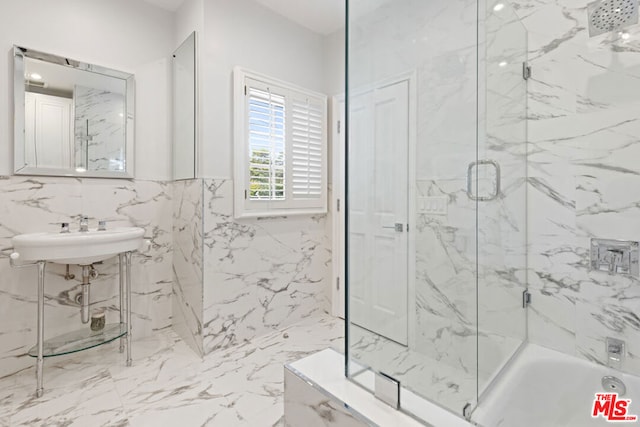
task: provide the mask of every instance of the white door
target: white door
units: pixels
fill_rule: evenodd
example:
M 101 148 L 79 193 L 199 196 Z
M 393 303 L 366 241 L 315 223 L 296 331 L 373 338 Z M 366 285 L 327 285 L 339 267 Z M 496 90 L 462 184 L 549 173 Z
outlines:
M 72 124 L 71 120 L 72 112 L 72 99 L 27 92 L 25 96 L 26 113 L 25 118 L 25 136 L 26 142 L 25 157 L 28 164 L 42 168 L 71 168 L 72 138 Z
M 402 344 L 407 345 L 408 331 L 408 208 L 409 88 L 409 83 L 405 80 L 353 97 L 350 101 L 349 130 L 350 145 L 349 160 L 349 300 L 350 317 L 355 324 Z

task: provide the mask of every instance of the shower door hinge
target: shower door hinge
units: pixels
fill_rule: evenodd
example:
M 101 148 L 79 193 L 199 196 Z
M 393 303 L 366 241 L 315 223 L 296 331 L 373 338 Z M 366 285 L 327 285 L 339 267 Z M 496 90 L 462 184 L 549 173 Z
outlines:
M 337 205 L 336 209 L 337 207 L 337 212 L 340 212 L 340 199 L 337 199 Z
M 530 79 L 532 75 L 532 69 L 530 65 L 526 62 L 523 62 L 523 79 L 526 80 Z
M 340 290 L 340 279 L 338 276 L 336 279 L 336 289 L 339 290 Z
M 375 373 L 374 384 L 374 396 L 385 403 L 397 410 L 400 409 L 400 381 L 382 372 Z
M 464 420 L 470 420 L 471 418 L 471 412 L 472 407 L 471 403 L 467 403 L 463 408 L 462 412 Z
M 341 132 L 341 121 L 339 121 L 341 120 L 337 121 L 337 133 L 340 134 Z
M 529 305 L 531 304 L 531 294 L 528 290 L 524 290 L 523 292 L 522 301 L 522 307 L 525 308 Z

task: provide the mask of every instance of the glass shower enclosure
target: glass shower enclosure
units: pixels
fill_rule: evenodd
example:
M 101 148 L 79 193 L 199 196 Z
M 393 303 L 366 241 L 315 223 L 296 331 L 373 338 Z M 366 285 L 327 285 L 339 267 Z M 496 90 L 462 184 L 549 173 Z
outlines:
M 414 416 L 422 419 L 423 398 L 467 418 L 491 383 L 526 341 L 526 123 L 527 33 L 507 1 L 488 2 L 464 0 L 348 0 L 347 29 L 347 251 L 347 377 Z M 388 396 L 399 386 L 399 400 Z

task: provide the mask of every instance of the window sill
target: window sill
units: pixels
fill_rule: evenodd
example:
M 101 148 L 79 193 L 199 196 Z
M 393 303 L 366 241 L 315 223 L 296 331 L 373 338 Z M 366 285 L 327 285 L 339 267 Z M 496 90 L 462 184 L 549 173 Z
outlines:
M 328 212 L 326 208 L 315 208 L 313 209 L 284 209 L 276 211 L 246 211 L 239 213 L 234 213 L 234 219 L 268 219 L 285 218 L 291 216 L 301 216 L 326 215 Z

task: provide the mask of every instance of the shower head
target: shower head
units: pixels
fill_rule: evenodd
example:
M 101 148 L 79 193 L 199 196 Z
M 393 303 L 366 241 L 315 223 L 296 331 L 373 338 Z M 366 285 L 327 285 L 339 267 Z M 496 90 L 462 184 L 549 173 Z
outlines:
M 588 5 L 589 35 L 592 37 L 605 33 L 622 29 L 624 27 L 638 23 L 638 0 L 598 0 Z

